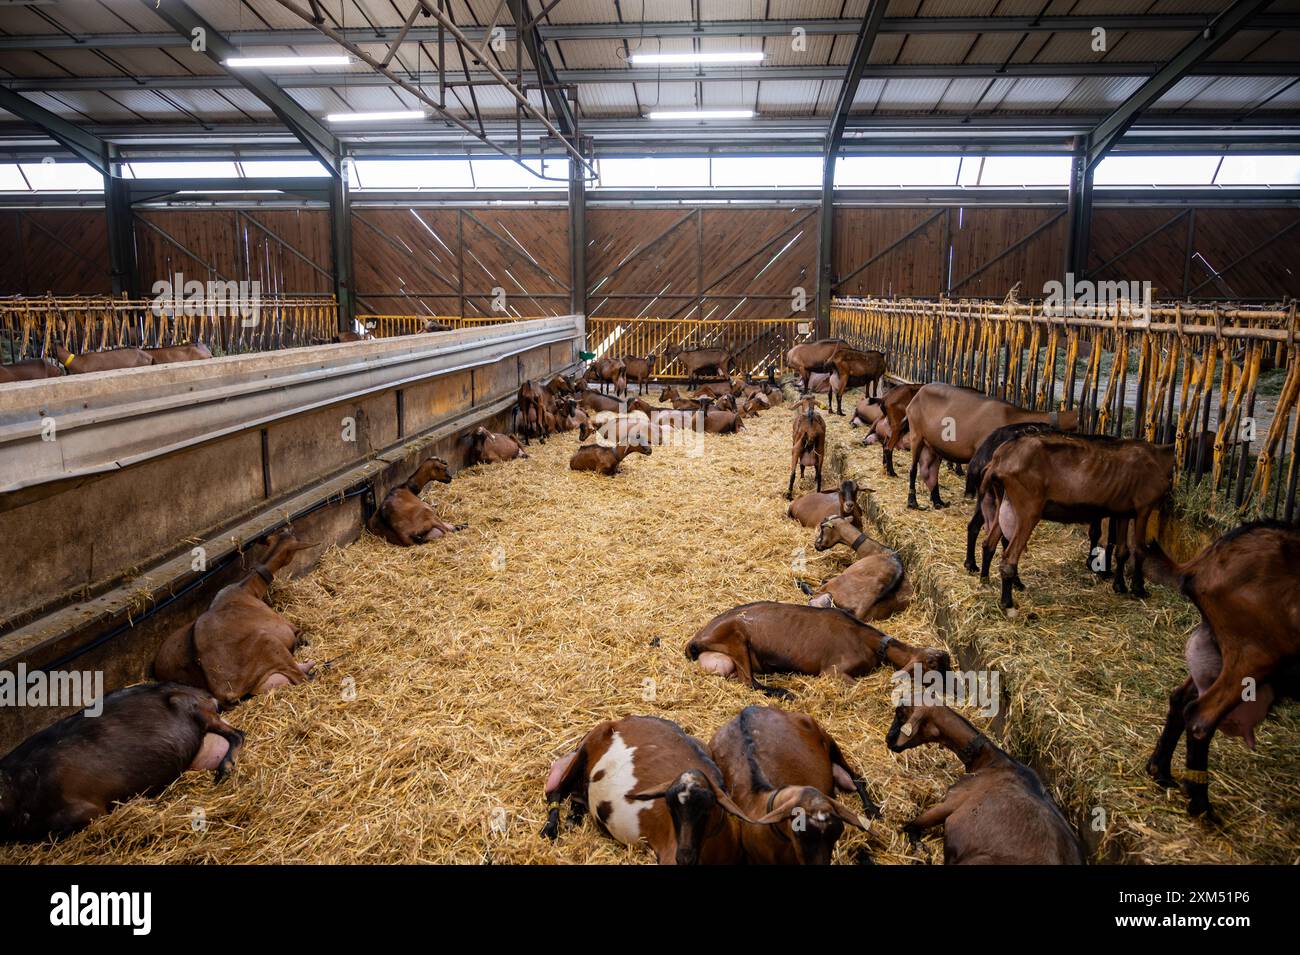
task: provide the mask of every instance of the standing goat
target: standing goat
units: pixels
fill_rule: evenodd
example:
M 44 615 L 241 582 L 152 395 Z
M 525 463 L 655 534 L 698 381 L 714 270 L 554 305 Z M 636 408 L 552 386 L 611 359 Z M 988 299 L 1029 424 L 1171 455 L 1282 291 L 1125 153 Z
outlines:
M 810 465 L 814 467 L 817 493 L 822 491 L 822 469 L 825 451 L 826 421 L 817 413 L 815 400 L 808 396 L 795 405 L 796 415 L 793 423 L 792 434 L 791 467 L 786 499 L 792 501 L 797 469 L 801 481 L 805 468 Z
M 1164 787 L 1175 787 L 1170 764 L 1179 736 L 1186 730 L 1186 770 L 1183 783 L 1190 801 L 1188 813 L 1214 818 L 1208 795 L 1208 758 L 1210 742 L 1216 731 L 1240 737 L 1250 749 L 1255 747 L 1253 730 L 1280 697 L 1300 697 L 1300 529 L 1271 521 L 1246 524 L 1225 534 L 1186 564 L 1176 565 L 1153 543 L 1150 556 L 1153 578 L 1178 588 L 1201 612 L 1201 622 L 1189 636 L 1185 652 L 1190 677 L 1170 695 L 1165 727 L 1147 764 L 1147 772 Z

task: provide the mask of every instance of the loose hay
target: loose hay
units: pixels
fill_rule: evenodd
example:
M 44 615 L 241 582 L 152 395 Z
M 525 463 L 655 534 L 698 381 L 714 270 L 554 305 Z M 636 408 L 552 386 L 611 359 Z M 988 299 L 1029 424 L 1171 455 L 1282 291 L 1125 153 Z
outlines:
M 882 474 L 880 452 L 852 444 L 846 448 L 849 474 L 876 490 L 872 501 L 884 515 L 885 540 L 899 549 L 920 590 L 942 598 L 938 629 L 963 660 L 1000 671 L 1006 710 L 998 728 L 1005 747 L 1047 776 L 1058 799 L 1103 859 L 1139 863 L 1293 863 L 1300 860 L 1300 723 L 1295 705 L 1281 707 L 1257 730 L 1258 746 L 1254 754 L 1230 736 L 1215 736 L 1210 753 L 1210 797 L 1224 823 L 1219 829 L 1186 816 L 1184 795 L 1158 787 L 1145 773 L 1145 764 L 1163 725 L 1169 692 L 1187 677 L 1182 651 L 1187 632 L 1200 618 L 1194 607 L 1172 589 L 1148 585 L 1152 595 L 1144 600 L 1118 595 L 1084 568 L 1087 544 L 1081 529 L 1045 522 L 1038 525 L 1020 567 L 1028 591 L 1015 594 L 1019 617 L 1007 621 L 999 610 L 995 563 L 992 586 L 983 587 L 962 566 L 971 505 L 962 499 L 963 480 L 944 469 L 941 476 L 943 499 L 958 506 L 938 511 L 906 509 L 907 479 L 890 480 Z M 1174 757 L 1174 776 L 1181 779 L 1182 743 Z
M 552 843 L 537 835 L 545 819 L 542 788 L 550 764 L 599 720 L 634 713 L 665 716 L 704 740 L 745 705 L 770 701 L 750 689 L 703 674 L 682 655 L 686 640 L 715 613 L 754 599 L 801 601 L 792 567 L 802 552 L 808 580 L 829 577 L 847 565 L 847 552 L 817 554 L 810 532 L 785 516 L 790 412 L 780 407 L 750 420 L 738 436 L 707 437 L 703 458 L 671 446 L 631 460 L 615 479 L 567 470 L 574 435 L 530 447 L 530 459 L 472 468 L 431 492 L 442 518 L 471 523 L 468 530 L 420 548 L 397 549 L 369 536 L 345 549 L 331 548 L 311 575 L 276 588 L 272 600 L 313 642 L 301 655 L 338 662 L 313 683 L 244 703 L 229 716 L 249 737 L 234 777 L 216 787 L 208 774 L 189 774 L 155 800 L 135 799 L 70 839 L 36 847 L 0 847 L 0 862 L 116 863 L 409 862 L 584 863 L 651 862 L 648 849 L 620 847 L 588 818 Z M 880 476 L 879 453 L 855 447 L 845 418 L 828 418 L 835 460 L 874 492 L 885 521 L 879 536 L 902 548 L 920 588 L 910 609 L 881 628 L 914 644 L 940 646 L 935 619 L 958 641 L 974 639 L 984 657 L 1001 670 L 1012 701 L 1006 730 L 1012 752 L 1038 756 L 1060 777 L 1055 789 L 1073 815 L 1100 804 L 1110 816 L 1102 847 L 1121 845 L 1144 861 L 1293 861 L 1300 841 L 1294 801 L 1298 786 L 1294 715 L 1267 726 L 1253 758 L 1220 739 L 1213 751 L 1213 794 L 1228 823 L 1227 838 L 1208 834 L 1140 773 L 1179 669 L 1187 607 L 1165 590 L 1143 605 L 1102 592 L 1074 567 L 1082 546 L 1069 530 L 1039 530 L 1024 569 L 1031 592 L 1019 596 L 1038 621 L 1002 622 L 991 591 L 978 590 L 960 569 L 964 511 L 906 512 L 905 483 Z M 886 811 L 869 833 L 846 832 L 835 861 L 854 862 L 867 847 L 878 863 L 915 861 L 898 827 L 941 796 L 960 771 L 953 756 L 930 746 L 895 757 L 883 743 L 892 716 L 886 671 L 848 685 L 834 678 L 775 678 L 796 695 L 783 705 L 813 714 L 841 744 Z M 921 854 L 939 861 L 942 841 L 930 835 Z
M 469 469 L 430 491 L 442 518 L 471 523 L 468 530 L 420 548 L 397 549 L 369 536 L 345 549 L 330 549 L 312 574 L 276 588 L 272 600 L 312 641 L 299 656 L 339 662 L 313 683 L 243 703 L 228 716 L 249 738 L 232 779 L 215 787 L 209 775 L 189 774 L 156 800 L 137 799 L 58 845 L 0 848 L 0 860 L 63 862 L 437 862 L 478 863 L 651 862 L 648 849 L 626 849 L 602 834 L 589 818 L 552 843 L 537 835 L 545 820 L 542 790 L 550 764 L 599 720 L 634 713 L 664 715 L 705 741 L 744 706 L 769 699 L 738 684 L 707 676 L 683 657 L 685 643 L 714 613 L 760 598 L 802 602 L 791 567 L 805 548 L 808 578 L 830 577 L 847 564 L 847 554 L 817 554 L 809 532 L 784 515 L 790 412 L 773 409 L 736 436 L 706 436 L 703 457 L 669 446 L 632 458 L 615 479 L 567 470 L 577 438 L 569 434 L 529 448 L 530 459 Z M 854 862 L 866 845 L 878 862 L 910 861 L 899 825 L 940 795 L 957 775 L 954 759 L 936 751 L 889 755 L 883 739 L 891 719 L 886 671 L 849 686 L 833 678 L 777 678 L 796 693 L 788 705 L 814 714 L 839 741 L 884 805 L 887 820 L 841 840 L 837 861 Z M 884 627 L 909 643 L 934 643 L 925 602 Z

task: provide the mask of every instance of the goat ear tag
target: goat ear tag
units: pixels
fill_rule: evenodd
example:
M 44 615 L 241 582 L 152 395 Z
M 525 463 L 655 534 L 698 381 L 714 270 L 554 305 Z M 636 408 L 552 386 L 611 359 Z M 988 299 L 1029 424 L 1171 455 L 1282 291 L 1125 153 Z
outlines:
M 914 732 L 914 728 L 911 722 L 908 722 L 901 727 L 900 733 L 907 737 L 911 737 Z

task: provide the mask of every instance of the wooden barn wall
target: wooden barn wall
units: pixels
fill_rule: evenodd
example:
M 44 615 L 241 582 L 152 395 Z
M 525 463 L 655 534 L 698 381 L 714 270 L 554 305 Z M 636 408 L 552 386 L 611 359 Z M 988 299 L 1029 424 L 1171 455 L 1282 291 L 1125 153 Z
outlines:
M 0 248 L 5 251 L 0 257 L 0 294 L 40 296 L 48 294 L 60 295 L 105 294 L 111 292 L 106 229 L 103 213 L 99 210 L 15 210 L 0 212 Z
M 563 209 L 487 209 L 370 208 L 353 210 L 354 267 L 359 313 L 493 316 L 494 288 L 504 290 L 506 310 L 518 316 L 563 315 L 570 311 L 568 212 Z
M 810 315 L 816 286 L 817 218 L 815 209 L 798 207 L 779 209 L 595 209 L 588 211 L 588 310 L 592 316 L 724 319 L 788 318 L 799 313 L 793 308 L 796 287 L 804 289 L 807 303 L 801 314 Z
M 259 281 L 262 295 L 316 295 L 333 293 L 329 219 L 326 210 L 137 210 L 134 217 L 138 283 L 141 294 L 148 294 L 154 283 L 180 272 L 187 281 Z
M 816 210 L 801 208 L 594 208 L 587 212 L 589 307 L 593 315 L 761 318 L 791 316 L 795 287 L 816 292 Z M 389 208 L 353 210 L 354 269 L 361 313 L 491 315 L 493 287 L 505 289 L 508 308 L 520 315 L 564 314 L 569 309 L 567 215 L 564 209 L 463 209 Z M 1061 208 L 961 207 L 841 207 L 835 217 L 837 295 L 1003 296 L 1017 281 L 1028 298 L 1059 272 L 1066 235 Z M 1300 294 L 1300 210 L 1292 208 L 1200 209 L 1122 207 L 1095 209 L 1089 264 L 1097 280 L 1152 282 L 1154 296 L 1275 300 Z M 259 280 L 264 294 L 331 294 L 330 237 L 326 210 L 138 210 L 135 227 L 140 289 L 180 270 L 187 278 Z M 105 294 L 110 291 L 106 231 L 101 210 L 0 210 L 0 295 Z
M 924 207 L 910 208 L 851 208 L 837 209 L 834 224 L 834 274 L 838 280 L 836 292 L 843 295 L 885 297 L 897 295 L 936 296 L 945 292 L 947 262 L 946 249 L 948 224 L 954 210 Z

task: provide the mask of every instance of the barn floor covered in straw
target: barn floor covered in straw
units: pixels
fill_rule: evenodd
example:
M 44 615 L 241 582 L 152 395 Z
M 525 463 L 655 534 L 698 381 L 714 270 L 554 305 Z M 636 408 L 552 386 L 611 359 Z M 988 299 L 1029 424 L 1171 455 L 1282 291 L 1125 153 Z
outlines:
M 707 436 L 702 457 L 672 446 L 630 458 L 614 480 L 567 470 L 575 434 L 531 447 L 529 460 L 469 469 L 429 492 L 443 518 L 470 523 L 468 531 L 420 548 L 398 550 L 368 535 L 349 547 L 328 549 L 312 574 L 277 586 L 271 599 L 313 642 L 300 656 L 336 662 L 314 682 L 244 703 L 227 717 L 248 736 L 236 773 L 219 786 L 206 774 L 188 774 L 157 799 L 136 799 L 58 844 L 0 848 L 0 862 L 194 863 L 324 862 L 575 863 L 652 862 L 648 849 L 618 846 L 588 818 L 552 843 L 537 835 L 545 816 L 542 789 L 549 766 L 599 720 L 637 713 L 671 718 L 703 741 L 747 704 L 771 702 L 753 690 L 703 674 L 683 657 L 684 643 L 716 613 L 752 600 L 803 601 L 793 582 L 802 559 L 808 580 L 829 576 L 847 564 L 846 552 L 817 554 L 811 532 L 785 517 L 790 411 L 769 411 L 736 436 Z M 878 450 L 860 448 L 844 417 L 828 419 L 834 459 L 866 487 L 883 518 L 878 536 L 902 548 L 921 591 L 908 612 L 881 624 L 883 630 L 918 645 L 976 645 L 985 662 L 1002 670 L 1010 708 L 995 735 L 1054 773 L 1048 781 L 1075 821 L 1098 806 L 1107 812 L 1100 843 L 1107 857 L 1156 862 L 1295 861 L 1300 841 L 1294 711 L 1262 727 L 1259 752 L 1250 756 L 1234 741 L 1217 740 L 1212 751 L 1212 794 L 1226 822 L 1222 833 L 1208 830 L 1145 778 L 1141 768 L 1161 723 L 1166 692 L 1181 678 L 1181 634 L 1193 615 L 1179 597 L 1161 589 L 1146 603 L 1115 597 L 1081 573 L 1082 540 L 1072 529 L 1044 528 L 1021 567 L 1030 591 L 1020 597 L 1030 615 L 1010 624 L 997 612 L 994 592 L 978 588 L 960 567 L 966 510 L 906 512 L 904 481 L 883 478 Z M 850 686 L 834 678 L 777 677 L 795 695 L 781 705 L 813 714 L 839 742 L 884 807 L 884 819 L 841 840 L 835 861 L 901 863 L 943 857 L 937 834 L 912 852 L 898 829 L 958 778 L 956 758 L 931 746 L 895 757 L 883 744 L 891 718 L 888 673 L 881 671 Z M 955 477 L 944 475 L 949 498 L 960 497 Z

